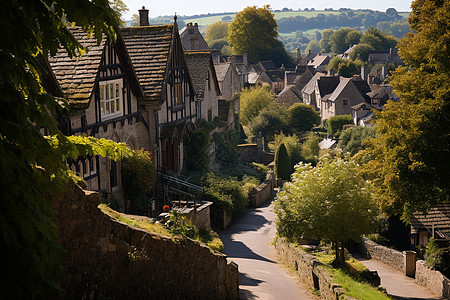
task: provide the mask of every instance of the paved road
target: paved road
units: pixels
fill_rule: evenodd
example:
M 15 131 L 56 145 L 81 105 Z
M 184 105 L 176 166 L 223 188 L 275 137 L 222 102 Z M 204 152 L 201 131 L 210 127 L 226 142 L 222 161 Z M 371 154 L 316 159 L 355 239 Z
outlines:
M 296 277 L 290 274 L 281 263 L 277 263 L 276 254 L 274 247 L 270 245 L 276 233 L 275 222 L 275 214 L 272 212 L 273 204 L 268 204 L 264 207 L 251 210 L 244 216 L 236 220 L 224 231 L 219 234 L 224 244 L 224 251 L 230 259 L 239 265 L 240 295 L 240 299 L 281 299 L 285 300 L 292 299 L 318 299 L 307 290 L 301 286 Z
M 377 271 L 381 279 L 381 286 L 385 288 L 388 294 L 392 296 L 393 299 L 412 299 L 416 300 L 423 299 L 443 299 L 434 294 L 434 293 L 424 286 L 417 284 L 413 278 L 409 278 L 390 266 L 376 260 L 359 257 L 354 257 L 362 263 L 370 270 Z

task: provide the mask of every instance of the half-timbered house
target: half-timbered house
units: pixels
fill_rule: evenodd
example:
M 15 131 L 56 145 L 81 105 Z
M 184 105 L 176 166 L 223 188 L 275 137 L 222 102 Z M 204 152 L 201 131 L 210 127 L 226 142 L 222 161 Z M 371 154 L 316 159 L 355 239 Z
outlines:
M 104 36 L 99 44 L 94 37 L 90 37 L 80 28 L 71 28 L 72 35 L 87 49 L 87 53 L 79 57 L 70 57 L 64 49 L 59 50 L 55 56 L 48 58 L 49 65 L 56 81 L 54 87 L 58 86 L 63 97 L 67 99 L 70 107 L 69 113 L 62 126 L 66 135 L 80 135 L 84 134 L 98 138 L 103 138 L 125 143 L 132 149 L 150 148 L 151 127 L 149 125 L 149 120 L 145 120 L 137 104 L 144 99 L 144 94 L 134 72 L 122 38 L 119 35 L 114 43 Z M 123 200 L 121 185 L 121 175 L 119 163 L 100 157 L 87 157 L 73 163 L 71 167 L 85 179 L 88 189 L 105 191 L 107 195 Z
M 145 21 L 143 26 L 121 28 L 121 34 L 124 40 L 139 82 L 142 87 L 145 99 L 141 108 L 150 115 L 156 106 L 158 109 L 155 115 L 157 134 L 152 150 L 157 159 L 157 165 L 168 172 L 178 173 L 182 169 L 183 163 L 183 144 L 189 137 L 189 132 L 200 117 L 197 111 L 198 106 L 186 63 L 175 17 L 174 25 L 149 26 Z

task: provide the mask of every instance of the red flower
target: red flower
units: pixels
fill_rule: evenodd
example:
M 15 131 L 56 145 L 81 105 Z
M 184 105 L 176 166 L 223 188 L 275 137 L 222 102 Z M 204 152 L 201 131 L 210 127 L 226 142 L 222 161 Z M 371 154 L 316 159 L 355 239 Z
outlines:
M 163 207 L 163 211 L 167 212 L 168 211 L 170 210 L 170 206 L 168 205 L 164 205 Z

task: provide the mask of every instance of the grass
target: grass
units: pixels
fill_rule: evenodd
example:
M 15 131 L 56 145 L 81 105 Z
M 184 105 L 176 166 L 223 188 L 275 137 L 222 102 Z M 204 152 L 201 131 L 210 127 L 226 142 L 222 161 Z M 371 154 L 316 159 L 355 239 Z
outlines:
M 171 232 L 167 227 L 159 223 L 152 222 L 148 219 L 137 216 L 125 215 L 121 214 L 107 206 L 106 204 L 101 204 L 99 207 L 103 213 L 123 223 L 137 227 L 154 233 L 166 236 L 171 238 L 177 236 L 181 236 Z M 194 239 L 204 244 L 214 251 L 223 252 L 223 243 L 219 237 L 217 233 L 210 229 L 201 229 L 195 234 Z
M 362 281 L 362 274 L 368 271 L 367 267 L 352 257 L 346 260 L 347 268 L 341 268 L 337 269 L 331 265 L 335 257 L 333 253 L 324 251 L 320 252 L 312 252 L 311 254 L 317 258 L 331 274 L 335 283 L 339 284 L 344 288 L 346 295 L 359 299 L 367 300 L 390 299 L 386 294 L 370 285 L 371 284 Z

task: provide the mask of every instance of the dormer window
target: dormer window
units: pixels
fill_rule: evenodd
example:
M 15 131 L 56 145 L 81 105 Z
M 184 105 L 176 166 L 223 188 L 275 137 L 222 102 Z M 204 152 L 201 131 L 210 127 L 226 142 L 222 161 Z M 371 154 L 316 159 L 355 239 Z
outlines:
M 102 117 L 106 118 L 110 118 L 115 117 L 121 114 L 122 110 L 122 80 L 118 80 L 104 81 L 99 83 L 100 93 L 100 103 L 101 113 Z

